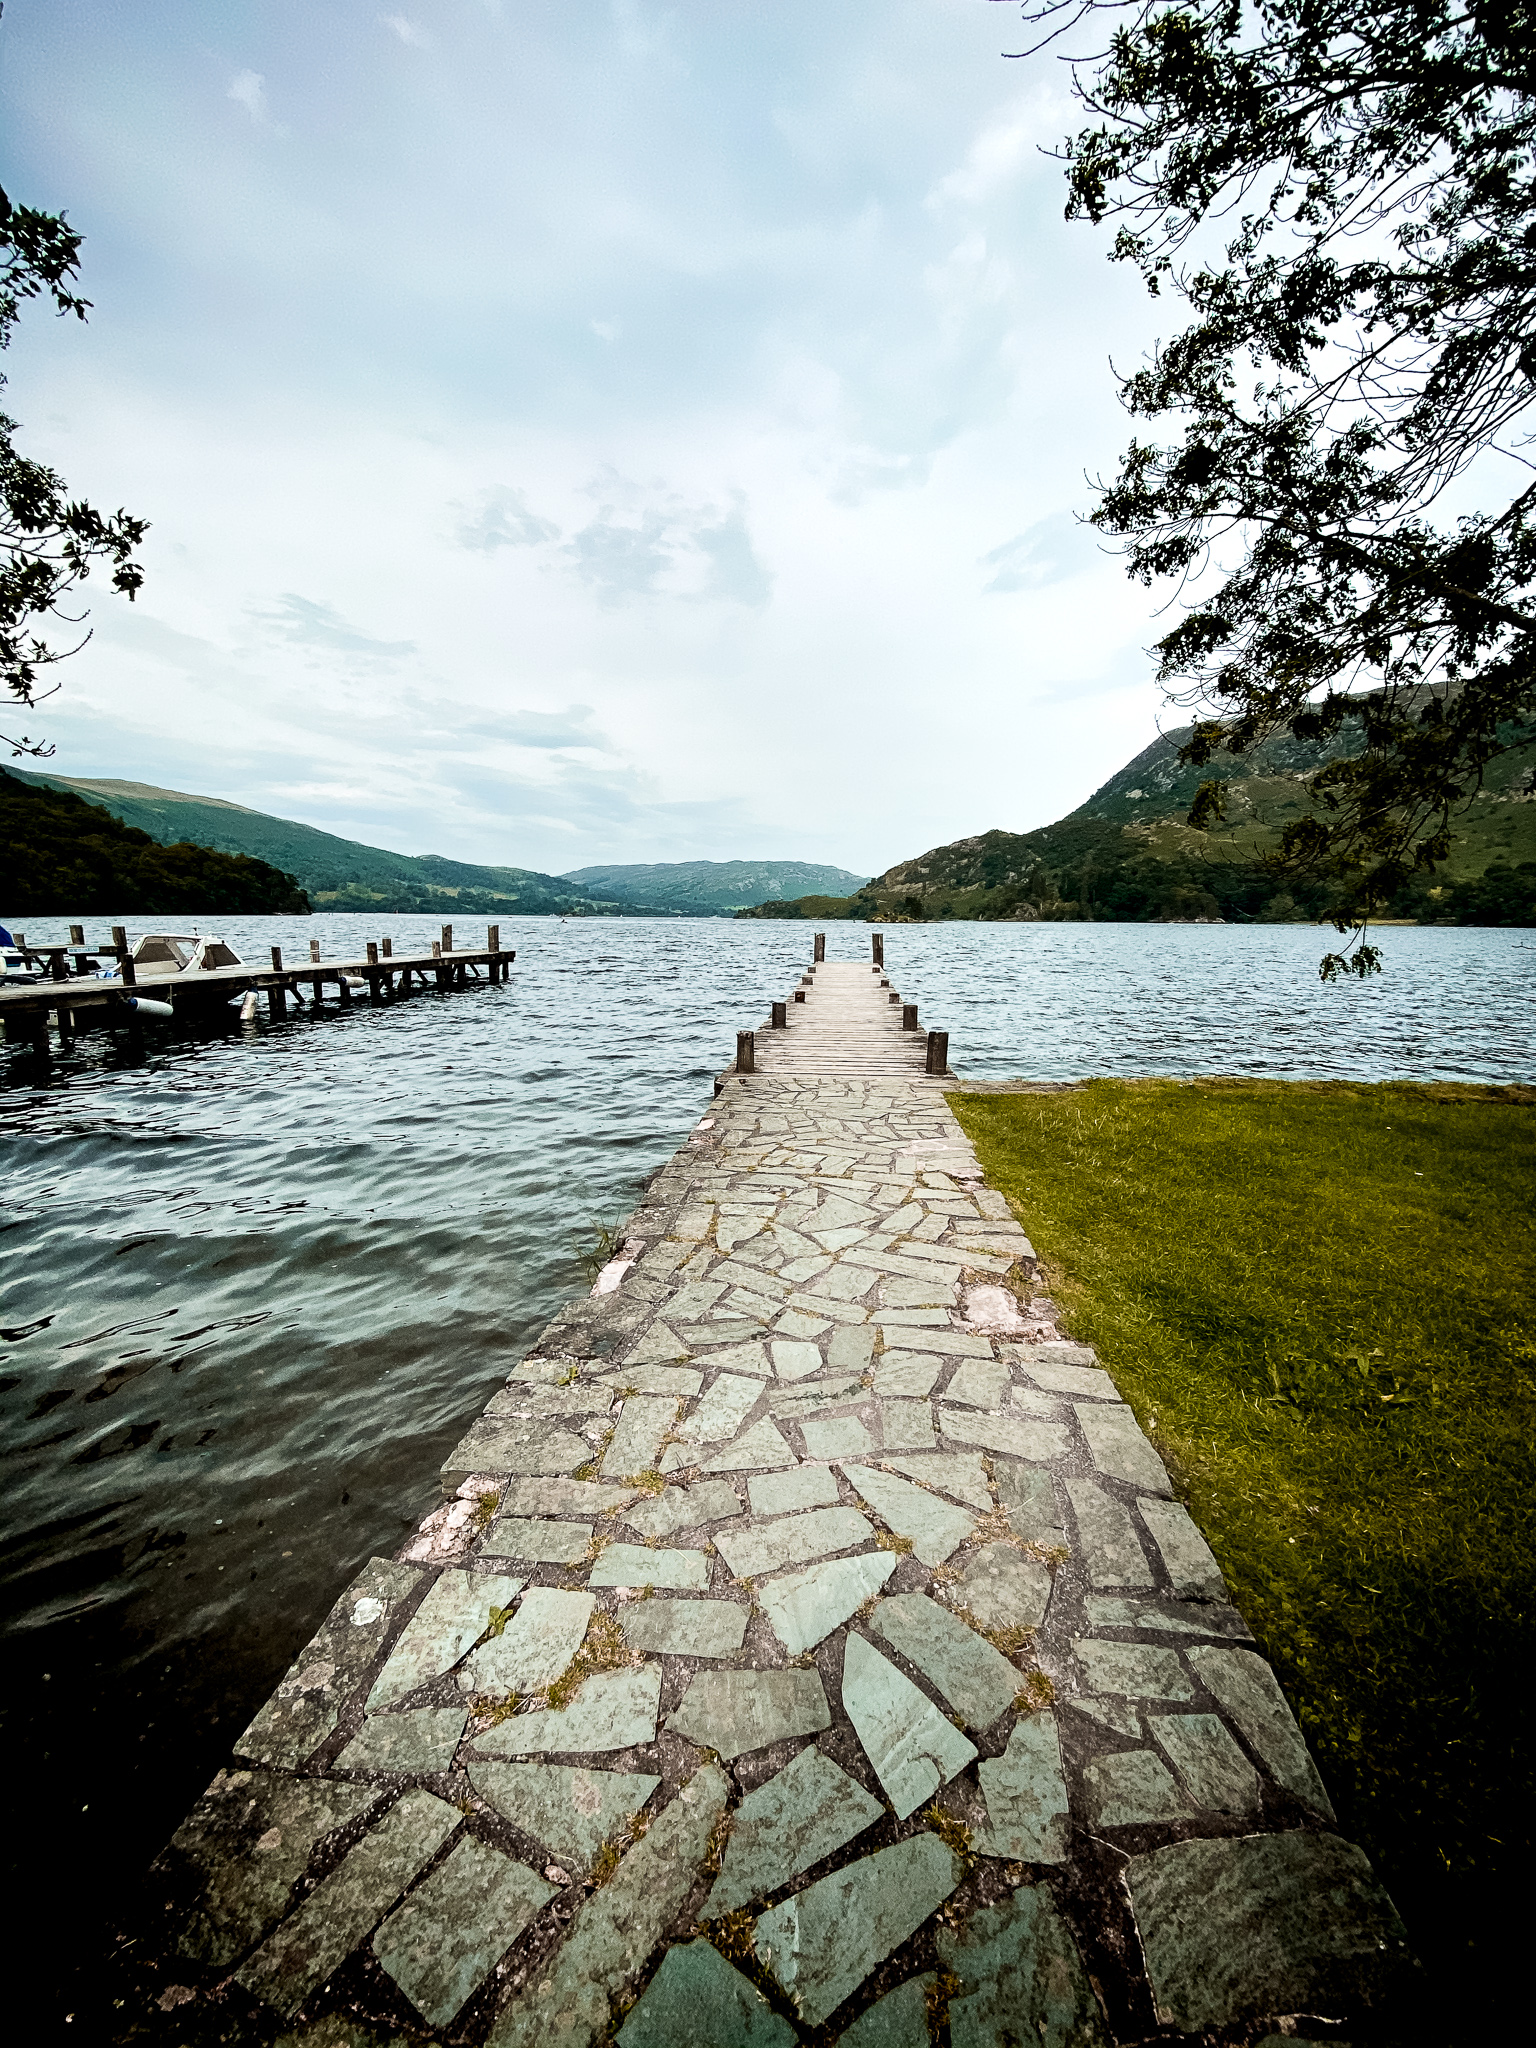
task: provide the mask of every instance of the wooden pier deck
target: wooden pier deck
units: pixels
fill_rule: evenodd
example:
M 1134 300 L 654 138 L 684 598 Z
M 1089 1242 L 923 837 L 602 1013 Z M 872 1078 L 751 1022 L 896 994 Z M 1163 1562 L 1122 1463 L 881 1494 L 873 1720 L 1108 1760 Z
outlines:
M 485 948 L 455 948 L 452 926 L 444 926 L 442 938 L 425 953 L 396 955 L 389 939 L 369 943 L 362 958 L 319 959 L 319 942 L 311 942 L 309 960 L 285 962 L 280 948 L 270 948 L 269 961 L 179 974 L 133 976 L 128 946 L 122 936 L 105 945 L 27 945 L 25 952 L 48 966 L 48 979 L 9 987 L 0 981 L 0 1022 L 8 1037 L 34 1038 L 47 1030 L 50 1019 L 67 1035 L 80 1021 L 131 1021 L 133 999 L 167 1002 L 179 1013 L 193 1014 L 205 1006 L 253 991 L 264 995 L 273 1018 L 286 1014 L 288 999 L 308 989 L 310 1002 L 319 1005 L 328 991 L 344 1006 L 357 995 L 378 1003 L 410 992 L 413 986 L 447 989 L 466 986 L 471 979 L 503 980 L 517 954 L 500 946 L 499 927 L 489 927 Z M 82 969 L 90 961 L 128 963 L 130 979 L 103 979 Z
M 712 1110 L 647 1188 L 593 1294 L 562 1308 L 442 1466 L 443 1499 L 395 1556 L 369 1562 L 251 1723 L 153 1871 L 125 1948 L 136 1968 L 131 2038 L 335 2044 L 402 2040 L 557 2048 L 895 2048 L 1368 2041 L 1411 2039 L 1416 1974 L 1393 1905 L 1346 1839 L 1285 1698 L 1105 1360 L 1061 1337 L 1024 1227 L 985 1179 L 943 1092 L 881 1012 L 878 974 L 826 962 L 796 1024 L 770 1025 L 719 1082 Z
M 933 1071 L 927 1035 L 918 1030 L 915 1006 L 904 1005 L 879 968 L 851 962 L 816 962 L 788 1001 L 774 1005 L 769 1019 L 753 1034 L 752 1071 L 774 1075 L 833 1075 L 875 1077 L 912 1077 Z

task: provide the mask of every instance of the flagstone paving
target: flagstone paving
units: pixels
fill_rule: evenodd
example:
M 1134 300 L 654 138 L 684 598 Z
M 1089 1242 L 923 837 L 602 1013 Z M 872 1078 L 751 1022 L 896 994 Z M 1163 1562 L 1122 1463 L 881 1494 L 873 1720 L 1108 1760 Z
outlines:
M 995 2048 L 1199 2040 L 1239 2048 L 1279 2038 L 1381 2043 L 1411 2037 L 1414 1967 L 1393 1908 L 1335 1818 L 1284 1694 L 1230 1602 L 1216 1562 L 1105 1364 L 1057 1330 L 1025 1231 L 981 1171 L 879 970 L 837 962 L 816 967 L 782 1030 L 759 1029 L 755 1072 L 727 1071 L 695 1133 L 647 1185 L 601 1293 L 563 1308 L 442 1466 L 444 1497 L 395 1559 L 366 1564 L 249 1728 L 154 1870 L 144 1939 L 169 2040 L 379 2048 L 399 2040 L 571 2048 L 616 2038 L 630 2048 L 825 2048 Z

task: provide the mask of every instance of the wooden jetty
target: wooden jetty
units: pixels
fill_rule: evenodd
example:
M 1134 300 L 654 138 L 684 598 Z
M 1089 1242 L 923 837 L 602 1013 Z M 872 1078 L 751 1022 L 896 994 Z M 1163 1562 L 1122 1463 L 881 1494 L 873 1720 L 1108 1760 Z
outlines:
M 918 1005 L 906 1003 L 883 972 L 883 945 L 877 945 L 872 965 L 825 961 L 825 933 L 816 933 L 813 942 L 813 960 L 789 999 L 771 1004 L 770 1017 L 755 1031 L 738 1032 L 736 1063 L 727 1073 L 759 1073 L 770 1076 L 837 1075 L 848 1077 L 946 1077 L 949 1073 L 947 1032 L 919 1029 Z M 717 1095 L 726 1082 L 722 1076 L 716 1084 Z
M 133 1023 L 136 998 L 169 1003 L 178 1016 L 194 1016 L 209 1006 L 245 994 L 264 995 L 272 1018 L 284 1017 L 291 996 L 319 1006 L 328 992 L 344 1006 L 360 995 L 377 1004 L 425 987 L 444 991 L 467 986 L 471 980 L 503 981 L 517 954 L 501 946 L 499 926 L 488 926 L 484 948 L 456 948 L 453 925 L 445 925 L 427 953 L 395 954 L 389 937 L 368 943 L 362 958 L 322 959 L 320 940 L 310 940 L 308 960 L 285 963 L 281 947 L 270 947 L 269 963 L 138 977 L 124 926 L 114 927 L 106 945 L 87 945 L 82 927 L 72 927 L 70 944 L 35 944 L 18 933 L 16 950 L 45 968 L 48 980 L 12 987 L 0 983 L 0 1022 L 7 1037 L 35 1040 L 46 1034 L 51 1019 L 63 1035 L 71 1035 L 82 1022 Z M 117 978 L 99 979 L 91 967 L 109 961 L 117 964 Z

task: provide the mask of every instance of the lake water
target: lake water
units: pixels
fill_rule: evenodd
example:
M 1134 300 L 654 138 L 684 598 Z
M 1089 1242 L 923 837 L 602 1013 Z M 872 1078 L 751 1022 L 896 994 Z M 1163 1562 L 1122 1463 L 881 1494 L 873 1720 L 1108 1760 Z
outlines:
M 230 1743 L 363 1558 L 392 1551 L 436 1498 L 439 1462 L 550 1313 L 584 1284 L 579 1257 L 706 1110 L 712 1078 L 809 957 L 809 927 L 769 922 L 509 919 L 501 931 L 519 955 L 506 985 L 242 1028 L 234 1021 L 196 1037 L 91 1033 L 50 1064 L 18 1046 L 0 1050 L 0 1127 L 4 1148 L 3 1547 L 8 1677 L 0 1702 L 15 1800 L 9 1837 L 26 1893 L 55 1909 L 62 1887 L 82 1925 L 99 1921 L 207 1781 Z M 1315 965 L 1331 936 L 1306 927 L 948 926 L 887 928 L 887 971 L 925 1023 L 947 1029 L 960 1075 L 1242 1074 L 1530 1080 L 1536 934 L 1462 929 L 1386 931 L 1387 974 L 1371 983 L 1322 986 Z M 424 918 L 232 919 L 221 931 L 249 959 L 276 943 L 302 959 L 313 936 L 336 958 L 388 931 L 398 952 L 424 950 L 437 927 Z M 868 958 L 866 927 L 830 926 L 831 956 Z M 66 939 L 66 923 L 32 919 L 28 937 Z

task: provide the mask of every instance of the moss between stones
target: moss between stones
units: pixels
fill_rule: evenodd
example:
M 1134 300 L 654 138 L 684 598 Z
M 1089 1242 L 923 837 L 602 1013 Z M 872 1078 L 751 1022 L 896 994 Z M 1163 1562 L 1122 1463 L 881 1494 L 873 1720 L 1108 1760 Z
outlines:
M 1536 1283 L 1536 1091 L 1444 1084 L 1093 1082 L 1069 1094 L 949 1097 L 993 1184 L 1006 1192 L 1042 1255 L 1051 1292 L 1075 1338 L 1096 1345 L 1206 1532 L 1239 1606 L 1292 1698 L 1339 1810 L 1342 1828 L 1371 1854 L 1436 1974 L 1497 1997 L 1533 1809 L 1527 1687 L 1512 1678 L 1532 1657 L 1529 1589 L 1536 1569 L 1530 1502 L 1536 1483 L 1536 1350 L 1529 1321 Z

